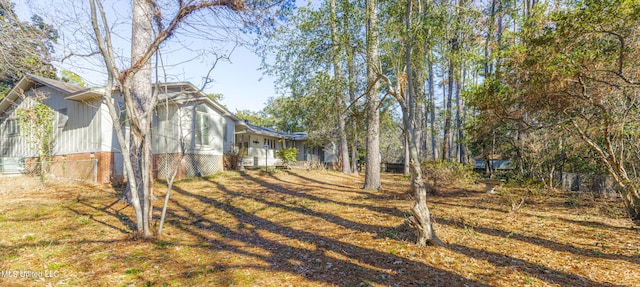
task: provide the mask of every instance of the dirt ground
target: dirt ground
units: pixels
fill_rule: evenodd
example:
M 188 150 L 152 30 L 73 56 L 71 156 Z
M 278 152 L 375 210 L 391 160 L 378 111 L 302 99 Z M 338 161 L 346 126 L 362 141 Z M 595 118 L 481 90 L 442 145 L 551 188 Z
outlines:
M 413 203 L 408 180 L 400 175 L 383 174 L 383 191 L 365 191 L 361 189 L 363 178 L 326 171 L 281 171 L 275 174 L 249 171 L 243 174 L 227 172 L 212 177 L 178 182 L 173 189 L 163 236 L 156 240 L 135 240 L 132 236 L 132 209 L 118 200 L 117 192 L 109 187 L 79 182 L 51 182 L 44 188 L 36 181 L 22 177 L 0 177 L 0 286 L 640 286 L 640 229 L 626 219 L 623 207 L 617 201 L 543 190 L 503 188 L 493 195 L 485 193 L 483 185 L 458 183 L 438 188 L 437 194 L 428 196 L 428 204 L 435 219 L 435 230 L 446 245 L 442 247 L 416 247 L 414 233 L 404 222 Z M 159 183 L 155 185 L 157 219 L 167 186 Z

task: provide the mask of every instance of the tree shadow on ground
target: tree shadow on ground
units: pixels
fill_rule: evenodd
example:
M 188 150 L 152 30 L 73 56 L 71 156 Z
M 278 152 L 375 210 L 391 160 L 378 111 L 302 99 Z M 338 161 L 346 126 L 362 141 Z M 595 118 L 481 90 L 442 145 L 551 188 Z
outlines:
M 640 258 L 634 256 L 630 256 L 619 254 L 612 254 L 604 253 L 598 250 L 582 248 L 576 247 L 572 245 L 560 243 L 551 240 L 530 236 L 524 235 L 495 228 L 491 228 L 479 226 L 471 225 L 474 231 L 493 236 L 513 239 L 551 249 L 561 252 L 568 252 L 582 256 L 596 258 L 602 258 L 612 260 L 624 260 L 631 263 L 640 264 Z M 438 218 L 437 223 L 457 227 L 459 228 L 467 226 L 463 221 L 451 219 Z
M 561 286 L 622 286 L 624 285 L 606 284 L 593 281 L 578 275 L 555 270 L 549 269 L 542 265 L 533 263 L 520 259 L 500 254 L 472 248 L 462 245 L 452 244 L 447 246 L 451 250 L 455 251 L 463 255 L 481 260 L 485 260 L 494 265 L 500 267 L 512 268 L 552 284 L 558 284 Z
M 359 283 L 404 286 L 412 285 L 423 286 L 488 286 L 480 282 L 467 279 L 457 274 L 391 254 L 383 253 L 376 250 L 347 243 L 331 238 L 281 225 L 209 196 L 189 192 L 175 186 L 176 192 L 184 196 L 194 198 L 204 204 L 212 206 L 234 217 L 238 222 L 237 231 L 201 216 L 190 208 L 176 201 L 171 203 L 188 214 L 180 217 L 173 209 L 170 216 L 184 222 L 178 227 L 209 242 L 208 248 L 216 250 L 224 250 L 255 258 L 269 264 L 266 270 L 282 271 L 300 275 L 311 280 L 344 286 L 351 286 Z M 238 246 L 232 246 L 213 236 L 211 232 L 224 234 L 224 238 L 235 240 L 270 251 L 268 255 L 251 253 Z M 217 190 L 231 197 L 243 196 L 218 183 L 214 183 Z M 263 236 L 265 231 L 288 239 L 284 241 L 269 239 Z M 314 248 L 295 247 L 292 241 L 299 241 L 311 244 Z M 275 208 L 279 207 L 271 203 L 264 202 Z M 294 212 L 300 211 L 288 209 Z M 290 245 L 285 243 L 291 241 Z
M 267 181 L 248 175 L 245 178 L 254 182 L 270 190 L 274 191 L 291 196 L 299 197 L 314 201 L 326 203 L 330 203 L 337 204 L 350 207 L 360 208 L 364 208 L 372 211 L 400 217 L 404 215 L 403 211 L 395 207 L 392 208 L 388 207 L 384 207 L 372 206 L 364 204 L 360 204 L 343 202 L 321 197 L 316 196 L 308 193 L 293 191 L 285 186 L 267 182 Z
M 323 186 L 330 186 L 347 189 L 349 190 L 353 189 L 353 186 L 348 186 L 340 185 L 322 181 L 307 177 L 303 176 L 296 172 L 286 171 L 285 171 L 287 174 L 301 179 L 305 181 L 314 183 Z

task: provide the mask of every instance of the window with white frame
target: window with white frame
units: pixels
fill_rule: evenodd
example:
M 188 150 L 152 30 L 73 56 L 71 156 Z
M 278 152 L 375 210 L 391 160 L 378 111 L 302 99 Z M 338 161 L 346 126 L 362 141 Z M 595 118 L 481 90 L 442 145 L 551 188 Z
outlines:
M 195 140 L 196 144 L 201 145 L 209 145 L 209 117 L 207 108 L 203 105 L 199 105 L 196 109 L 195 126 Z

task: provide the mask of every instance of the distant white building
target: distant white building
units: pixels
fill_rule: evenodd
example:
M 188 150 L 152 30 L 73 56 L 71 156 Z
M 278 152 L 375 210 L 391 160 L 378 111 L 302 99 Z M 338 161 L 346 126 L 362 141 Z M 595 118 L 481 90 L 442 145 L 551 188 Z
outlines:
M 250 166 L 272 166 L 280 164 L 280 159 L 277 158 L 276 152 L 283 148 L 291 148 L 293 147 L 297 149 L 296 161 L 318 161 L 324 163 L 332 163 L 337 162 L 337 144 L 330 142 L 322 147 L 310 145 L 307 140 L 308 134 L 304 132 L 285 133 L 271 129 L 253 125 L 247 122 L 236 125 L 236 144 L 238 149 L 243 156 L 242 160 L 245 167 Z

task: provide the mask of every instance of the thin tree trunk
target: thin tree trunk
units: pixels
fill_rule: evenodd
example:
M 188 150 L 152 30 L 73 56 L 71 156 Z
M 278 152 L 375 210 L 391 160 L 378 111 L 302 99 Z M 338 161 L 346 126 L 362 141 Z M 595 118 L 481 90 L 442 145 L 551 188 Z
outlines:
M 353 103 L 357 100 L 355 92 L 355 69 L 353 61 L 354 55 L 354 48 L 351 47 L 351 36 L 349 32 L 350 7 L 349 9 L 350 2 L 347 0 L 342 1 L 344 14 L 343 19 L 345 46 L 345 52 L 346 56 L 348 89 L 350 102 Z M 357 151 L 358 147 L 358 143 L 357 139 L 358 135 L 357 122 L 357 115 L 355 112 L 351 112 L 351 118 L 350 116 L 352 137 L 351 160 L 352 165 L 351 170 L 352 174 L 359 175 L 358 166 L 358 156 Z
M 485 59 L 485 63 L 484 68 L 485 78 L 490 76 L 492 72 L 492 67 L 490 58 L 491 56 L 491 51 L 490 44 L 492 36 L 495 18 L 495 14 L 496 0 L 491 0 L 491 6 L 489 18 L 489 24 L 487 34 L 485 41 L 484 53 Z M 524 0 L 527 1 L 529 0 Z
M 403 161 L 404 167 L 404 175 L 408 176 L 409 174 L 410 176 L 410 158 L 409 141 L 409 137 L 406 130 L 403 132 L 404 144 L 404 157 Z
M 433 57 L 433 51 L 430 46 L 428 53 L 428 62 L 429 74 L 428 78 L 429 88 L 429 101 L 430 125 L 431 141 L 431 145 L 432 159 L 437 161 L 438 155 L 437 142 L 435 124 L 436 119 L 435 114 L 435 93 L 434 80 Z
M 150 220 L 152 216 L 151 209 L 150 181 L 151 151 L 151 139 L 146 137 L 151 135 L 151 123 L 150 119 L 153 108 L 153 98 L 152 94 L 150 61 L 146 61 L 140 68 L 131 81 L 131 95 L 138 100 L 132 108 L 136 110 L 132 114 L 140 116 L 139 121 L 131 122 L 131 156 L 134 167 L 136 182 L 141 183 L 137 186 L 139 190 L 129 189 L 133 192 L 137 192 L 141 201 L 141 206 L 143 215 L 142 230 L 138 230 L 145 237 L 151 236 L 150 227 Z M 134 63 L 145 54 L 147 48 L 152 41 L 153 33 L 151 22 L 152 8 L 150 2 L 143 0 L 134 0 L 133 5 L 131 58 Z
M 414 194 L 416 200 L 412 209 L 411 208 L 412 217 L 409 218 L 410 225 L 416 229 L 418 246 L 424 246 L 428 244 L 438 245 L 440 246 L 444 245 L 441 240 L 437 237 L 432 225 L 430 214 L 426 201 L 426 186 L 423 178 L 418 156 L 416 144 L 414 135 L 415 133 L 410 124 L 411 120 L 406 107 L 403 110 L 403 120 L 405 128 L 408 130 L 409 140 L 410 157 L 411 185 L 415 195 Z
M 452 59 L 449 59 L 448 70 L 448 75 L 447 94 L 445 104 L 445 119 L 443 138 L 443 159 L 451 159 L 451 132 L 452 102 L 453 86 L 454 78 L 453 63 Z
M 463 104 L 461 96 L 461 83 L 462 81 L 459 76 L 457 80 L 456 91 L 456 128 L 458 133 L 457 138 L 457 158 L 460 163 L 464 163 L 463 139 L 464 133 L 463 135 L 462 120 L 462 106 Z
M 366 3 L 366 50 L 367 72 L 367 83 L 370 88 L 366 98 L 367 124 L 366 170 L 365 175 L 364 189 L 371 190 L 382 190 L 380 178 L 380 157 L 379 134 L 379 85 L 378 80 L 379 62 L 377 0 L 367 0 Z

